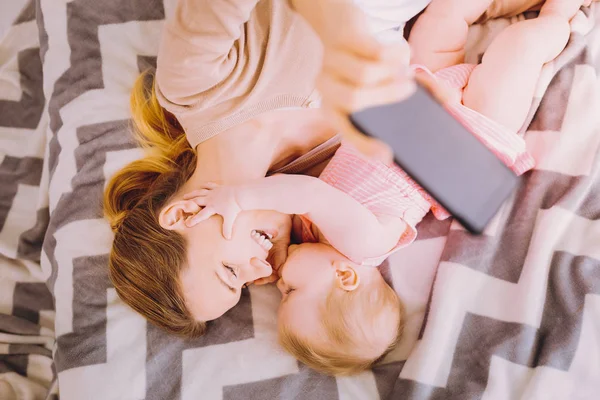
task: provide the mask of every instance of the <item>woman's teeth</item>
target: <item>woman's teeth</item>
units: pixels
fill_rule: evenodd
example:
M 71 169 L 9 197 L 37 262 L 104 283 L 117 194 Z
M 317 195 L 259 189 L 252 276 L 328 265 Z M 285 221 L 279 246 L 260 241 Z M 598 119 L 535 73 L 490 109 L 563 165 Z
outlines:
M 272 238 L 271 235 L 265 233 L 261 231 L 253 230 L 251 234 L 252 238 L 264 249 L 268 251 L 273 247 L 273 243 L 269 240 Z

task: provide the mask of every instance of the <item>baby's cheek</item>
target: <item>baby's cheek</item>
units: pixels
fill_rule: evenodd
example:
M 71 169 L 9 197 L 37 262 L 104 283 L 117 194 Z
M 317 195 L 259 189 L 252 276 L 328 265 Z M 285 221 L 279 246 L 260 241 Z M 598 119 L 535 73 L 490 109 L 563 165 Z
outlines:
M 298 262 L 296 258 L 288 258 L 278 271 L 280 271 L 280 275 L 283 279 L 287 285 L 294 286 L 297 282 L 299 276 L 302 276 L 303 272 L 302 265 Z
M 282 332 L 289 330 L 290 323 L 291 321 L 293 326 L 293 316 L 290 311 L 285 305 L 285 303 L 281 302 L 277 312 L 277 331 L 280 336 Z

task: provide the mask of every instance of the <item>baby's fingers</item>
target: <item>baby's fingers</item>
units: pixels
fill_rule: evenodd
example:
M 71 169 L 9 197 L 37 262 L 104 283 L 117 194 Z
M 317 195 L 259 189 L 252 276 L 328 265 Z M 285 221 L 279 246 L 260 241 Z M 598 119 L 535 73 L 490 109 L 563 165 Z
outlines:
M 200 196 L 204 196 L 209 195 L 207 194 L 211 192 L 211 190 L 215 189 L 220 186 L 219 185 L 213 182 L 207 182 L 203 184 L 201 189 L 198 189 L 185 194 L 183 198 L 186 200 L 192 199 L 192 198 Z
M 235 222 L 236 216 L 226 216 L 228 217 L 223 216 L 223 235 L 225 239 L 229 240 L 232 238 L 233 228 Z
M 185 221 L 185 225 L 190 228 L 198 224 L 199 223 L 209 219 L 212 216 L 217 214 L 215 209 L 209 206 L 210 207 L 205 207 L 199 212 L 195 215 L 190 217 Z
M 210 199 L 208 196 L 204 196 L 198 195 L 200 196 L 192 197 L 186 200 L 190 200 L 197 204 L 199 206 L 204 207 L 210 204 Z
M 208 189 L 200 189 L 188 193 L 183 196 L 184 200 L 189 200 L 197 198 L 203 198 L 207 196 L 210 192 L 210 190 Z

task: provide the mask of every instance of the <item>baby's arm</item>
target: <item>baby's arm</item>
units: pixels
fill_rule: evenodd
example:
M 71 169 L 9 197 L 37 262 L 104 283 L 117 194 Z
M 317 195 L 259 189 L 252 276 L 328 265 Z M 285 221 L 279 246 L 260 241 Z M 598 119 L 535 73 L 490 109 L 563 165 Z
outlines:
M 469 26 L 475 22 L 489 7 L 493 0 L 433 0 L 422 15 L 418 18 L 410 34 L 409 41 L 411 48 L 411 63 L 424 65 L 433 72 L 454 65 L 464 62 L 466 40 Z
M 271 210 L 283 213 L 304 215 L 314 223 L 333 247 L 350 258 L 367 258 L 379 256 L 394 248 L 407 226 L 400 218 L 378 217 L 350 196 L 339 190 L 316 178 L 300 175 L 275 175 L 251 183 L 233 187 L 217 187 L 204 190 L 205 197 L 212 192 L 220 190 L 232 190 L 232 195 L 240 210 Z M 195 193 L 191 193 L 185 197 L 191 199 Z M 204 206 L 207 201 L 201 201 L 197 204 Z
M 400 219 L 381 219 L 349 195 L 316 178 L 299 175 L 277 175 L 262 179 L 252 184 L 240 186 L 236 198 L 242 210 L 275 210 L 283 213 L 304 215 L 314 223 L 333 247 L 350 258 L 365 258 L 376 257 L 387 252 L 395 246 L 407 225 Z

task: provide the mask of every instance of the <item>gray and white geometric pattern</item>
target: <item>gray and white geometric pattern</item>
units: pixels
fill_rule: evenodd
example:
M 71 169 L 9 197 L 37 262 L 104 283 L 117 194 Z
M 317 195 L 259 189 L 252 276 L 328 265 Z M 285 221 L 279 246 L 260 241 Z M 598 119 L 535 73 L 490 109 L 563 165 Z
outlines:
M 52 297 L 45 283 L 47 277 L 40 265 L 42 243 L 49 221 L 47 194 L 47 178 L 43 171 L 47 124 L 42 83 L 42 66 L 37 25 L 35 19 L 35 9 L 31 1 L 11 25 L 4 29 L 0 38 L 0 398 L 4 400 L 21 399 L 41 399 L 52 398 L 56 392 L 52 384 L 56 377 L 52 367 L 52 352 L 54 345 L 54 306 Z

